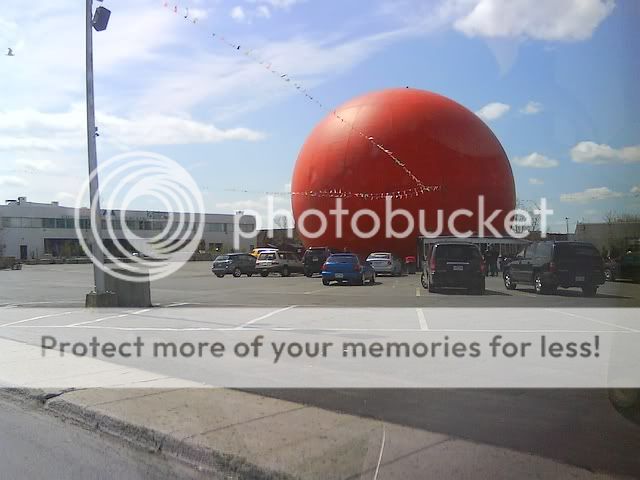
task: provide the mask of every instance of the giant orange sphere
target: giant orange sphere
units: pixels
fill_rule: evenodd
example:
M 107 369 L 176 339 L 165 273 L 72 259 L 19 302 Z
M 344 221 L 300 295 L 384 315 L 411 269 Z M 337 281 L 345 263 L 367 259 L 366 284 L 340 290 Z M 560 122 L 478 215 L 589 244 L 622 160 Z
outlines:
M 471 111 L 450 99 L 431 92 L 406 88 L 372 92 L 349 101 L 324 118 L 314 129 L 303 145 L 294 168 L 292 183 L 292 207 L 299 233 L 305 246 L 327 246 L 366 255 L 373 251 L 390 251 L 400 256 L 415 255 L 421 214 L 428 232 L 437 230 L 438 210 L 442 210 L 443 235 L 452 234 L 446 222 L 457 209 L 467 209 L 471 211 L 455 217 L 453 224 L 456 230 L 478 232 L 479 196 L 484 196 L 485 219 L 494 211 L 501 210 L 489 223 L 503 234 L 505 214 L 516 206 L 514 180 L 509 161 L 500 143 L 487 125 Z M 392 209 L 406 209 L 414 219 L 414 227 L 406 238 L 394 238 L 385 231 L 385 194 L 390 194 Z M 390 222 L 396 232 L 403 232 L 410 224 L 405 217 L 396 215 Z M 374 220 L 366 213 L 360 214 L 352 225 L 353 216 L 361 209 L 370 209 L 382 220 L 377 234 Z M 336 196 L 342 197 L 342 209 L 350 211 L 338 220 L 330 211 L 336 208 Z M 311 209 L 322 212 L 328 220 L 325 231 L 317 213 L 303 213 Z M 420 185 L 434 187 L 426 191 Z

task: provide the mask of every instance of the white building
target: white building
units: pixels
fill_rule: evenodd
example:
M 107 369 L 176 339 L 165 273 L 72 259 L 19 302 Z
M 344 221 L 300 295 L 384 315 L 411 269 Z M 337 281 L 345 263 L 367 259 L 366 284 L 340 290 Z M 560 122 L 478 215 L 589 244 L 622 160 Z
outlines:
M 61 206 L 58 202 L 44 203 L 27 202 L 26 197 L 20 197 L 16 200 L 7 200 L 5 205 L 0 205 L 0 256 L 13 256 L 24 260 L 41 258 L 45 253 L 55 256 L 83 256 L 74 226 L 74 208 Z M 120 219 L 124 215 L 127 227 L 139 237 L 151 237 L 163 231 L 167 224 L 168 213 L 153 211 L 103 211 L 102 230 L 103 241 L 108 247 L 110 242 L 105 222 L 110 221 L 121 244 L 130 245 L 125 239 L 118 236 Z M 214 252 L 224 252 L 232 250 L 234 238 L 234 214 L 205 214 L 205 222 L 201 246 L 203 250 Z M 255 218 L 247 216 L 242 216 L 240 222 L 241 229 L 246 232 L 255 232 Z M 82 209 L 80 213 L 80 225 L 89 237 L 90 228 L 89 209 Z M 256 244 L 255 237 L 248 239 L 240 239 L 240 251 L 250 251 Z

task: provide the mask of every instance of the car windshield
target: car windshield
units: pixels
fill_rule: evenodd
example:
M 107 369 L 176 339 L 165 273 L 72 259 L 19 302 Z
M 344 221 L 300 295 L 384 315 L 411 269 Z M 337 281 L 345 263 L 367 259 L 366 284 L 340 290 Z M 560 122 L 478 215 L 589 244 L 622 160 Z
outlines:
M 436 259 L 444 259 L 454 261 L 469 261 L 476 256 L 477 248 L 470 245 L 464 245 L 442 244 L 437 246 L 436 251 Z
M 221 255 L 215 258 L 217 259 L 215 260 L 220 261 L 225 261 L 230 259 L 230 257 L 226 255 Z
M 391 257 L 391 255 L 387 253 L 371 253 L 368 258 L 371 259 L 387 259 Z
M 268 253 L 261 253 L 258 258 L 258 260 L 275 260 L 276 258 L 276 254 L 275 252 L 272 252 Z
M 597 249 L 590 245 L 572 244 L 556 244 L 555 248 L 555 252 L 558 258 L 599 258 L 600 254 Z

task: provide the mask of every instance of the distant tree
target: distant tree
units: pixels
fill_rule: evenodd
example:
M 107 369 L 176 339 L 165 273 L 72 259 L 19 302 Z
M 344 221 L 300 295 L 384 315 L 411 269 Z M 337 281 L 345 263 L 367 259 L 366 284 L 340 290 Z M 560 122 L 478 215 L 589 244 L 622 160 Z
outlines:
M 283 214 L 279 214 L 274 217 L 273 222 L 275 227 L 282 229 L 286 229 L 289 227 L 288 223 L 288 218 L 287 216 Z
M 540 227 L 540 215 L 535 213 L 534 214 L 535 210 L 539 210 L 539 206 L 535 201 L 529 200 L 517 199 L 516 203 L 517 209 L 527 212 L 531 220 L 531 224 L 529 226 L 521 227 L 517 227 L 517 232 L 515 233 L 520 233 L 527 229 L 530 232 L 534 232 L 539 231 Z M 525 216 L 519 216 L 518 220 L 523 221 Z

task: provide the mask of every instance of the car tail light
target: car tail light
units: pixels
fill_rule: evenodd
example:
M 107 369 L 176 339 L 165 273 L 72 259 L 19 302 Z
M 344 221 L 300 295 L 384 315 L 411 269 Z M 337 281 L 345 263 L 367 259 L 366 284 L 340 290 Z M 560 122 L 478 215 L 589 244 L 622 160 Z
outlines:
M 354 266 L 354 270 L 357 272 L 361 270 L 361 266 L 358 264 L 357 264 Z
M 321 268 L 322 271 L 326 271 L 327 269 L 327 264 L 325 263 L 324 262 Z
M 549 272 L 554 273 L 556 273 L 557 269 L 555 262 L 550 262 L 549 265 Z
M 432 273 L 434 273 L 436 269 L 436 261 L 435 256 L 432 256 L 430 259 L 429 263 L 429 267 Z

